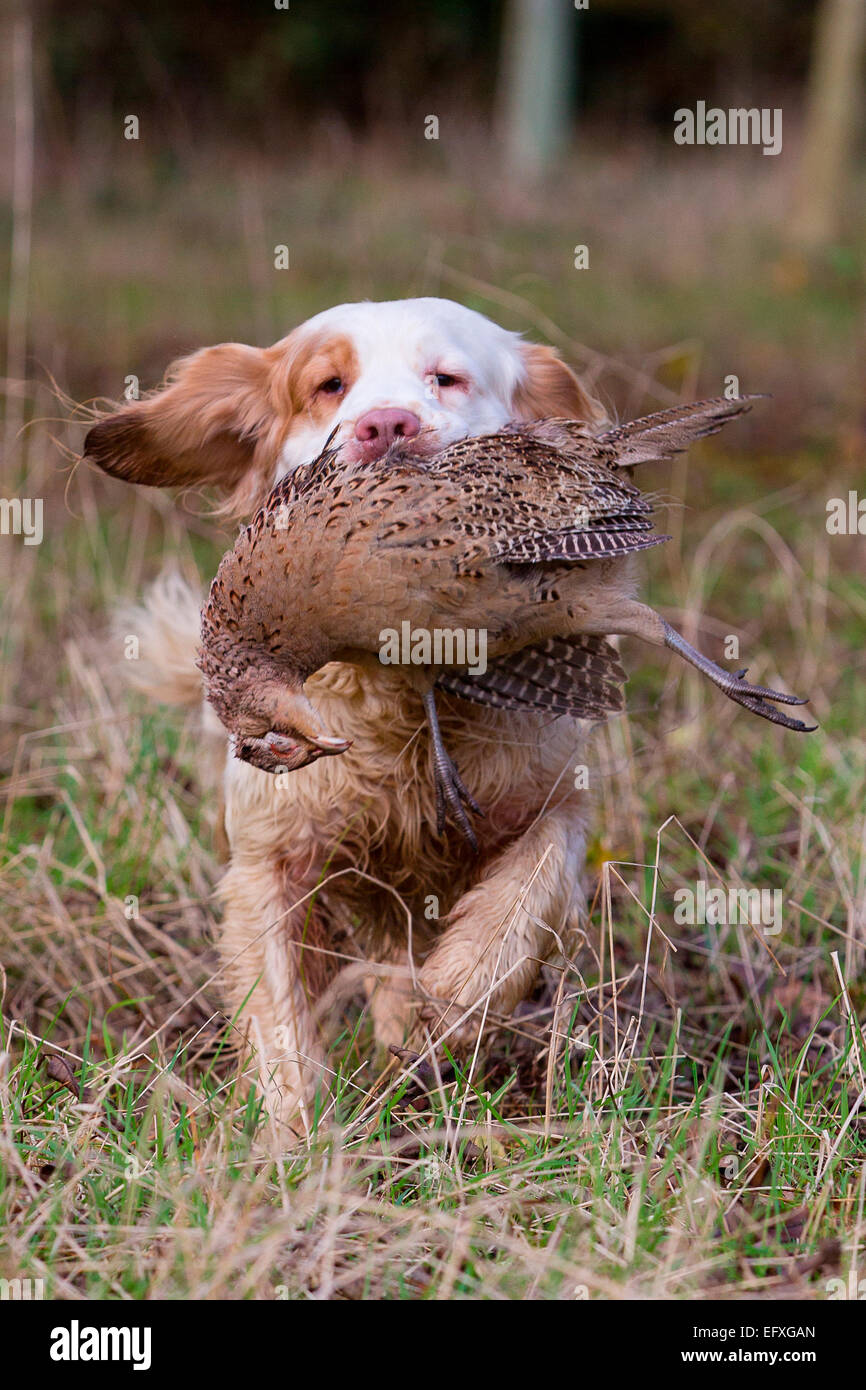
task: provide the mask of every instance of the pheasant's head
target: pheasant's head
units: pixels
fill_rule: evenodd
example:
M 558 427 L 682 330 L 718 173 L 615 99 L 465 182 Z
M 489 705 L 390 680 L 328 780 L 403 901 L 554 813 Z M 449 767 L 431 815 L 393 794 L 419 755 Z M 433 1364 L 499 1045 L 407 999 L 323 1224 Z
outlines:
M 208 697 L 231 736 L 233 754 L 238 758 L 270 773 L 301 768 L 323 756 L 344 753 L 351 745 L 351 741 L 330 736 L 323 729 L 318 715 L 303 692 L 301 683 L 291 684 L 281 678 L 251 670 L 236 680 L 209 690 Z

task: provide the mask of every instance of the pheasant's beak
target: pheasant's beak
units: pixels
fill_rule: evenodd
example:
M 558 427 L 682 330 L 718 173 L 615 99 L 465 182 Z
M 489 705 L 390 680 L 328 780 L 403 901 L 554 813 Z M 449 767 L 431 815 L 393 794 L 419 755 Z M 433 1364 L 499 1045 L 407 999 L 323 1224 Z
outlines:
M 343 739 L 335 737 L 321 735 L 312 740 L 315 746 L 325 754 L 339 754 L 345 752 L 352 744 L 353 740 L 349 739 Z
M 263 741 L 278 761 L 297 763 L 298 754 L 305 748 L 307 753 L 306 761 L 312 761 L 321 755 L 334 755 L 344 753 L 351 745 L 352 741 L 323 735 L 313 737 L 306 735 L 300 740 L 272 730 L 264 736 Z

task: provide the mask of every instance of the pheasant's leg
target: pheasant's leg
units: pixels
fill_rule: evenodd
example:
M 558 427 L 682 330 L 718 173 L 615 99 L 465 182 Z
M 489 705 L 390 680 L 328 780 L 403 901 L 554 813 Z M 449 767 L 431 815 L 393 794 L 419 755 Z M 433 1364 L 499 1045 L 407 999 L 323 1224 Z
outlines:
M 435 692 L 431 689 L 423 693 L 423 701 L 433 746 L 436 782 L 437 828 L 440 835 L 444 829 L 446 813 L 446 804 L 471 847 L 477 853 L 478 843 L 464 806 L 468 806 L 475 814 L 484 817 L 484 812 L 466 788 L 443 743 L 435 701 Z
M 665 645 L 682 657 L 705 675 L 733 701 L 772 722 L 797 731 L 808 732 L 817 727 L 789 717 L 773 707 L 769 701 L 792 705 L 806 704 L 806 700 L 789 694 L 750 684 L 744 680 L 745 669 L 734 673 L 728 672 L 700 653 L 650 607 L 627 599 L 613 612 L 594 617 L 584 630 L 635 636 L 656 645 Z
M 727 672 L 695 649 L 674 629 L 662 619 L 666 645 L 704 674 L 734 702 L 773 722 L 797 731 L 807 732 L 816 729 L 817 725 L 810 726 L 799 720 L 791 718 L 775 708 L 769 701 L 792 705 L 806 704 L 807 700 L 789 694 L 750 684 L 744 680 L 746 668 L 736 673 Z

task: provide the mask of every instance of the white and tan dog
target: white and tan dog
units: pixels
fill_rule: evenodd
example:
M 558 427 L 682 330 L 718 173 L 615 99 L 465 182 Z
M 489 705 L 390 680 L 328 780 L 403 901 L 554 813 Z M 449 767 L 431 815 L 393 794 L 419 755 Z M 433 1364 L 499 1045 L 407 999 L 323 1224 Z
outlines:
M 231 860 L 219 890 L 225 908 L 219 944 L 227 983 L 227 1005 L 257 1048 L 262 1084 L 272 1113 L 291 1125 L 302 1121 L 323 1068 L 322 1021 L 336 971 L 362 950 L 380 965 L 370 1001 L 378 1039 L 384 1044 L 404 1040 L 418 1000 L 437 1001 L 442 1031 L 454 1043 L 478 1030 L 482 1009 L 506 1017 L 534 985 L 540 965 L 577 923 L 585 842 L 585 794 L 573 789 L 581 735 L 576 722 L 487 710 L 450 697 L 441 701 L 442 734 L 468 788 L 486 810 L 477 859 L 451 826 L 438 838 L 429 744 L 421 705 L 393 666 L 372 672 L 332 663 L 306 684 L 327 726 L 354 739 L 349 752 L 277 778 L 230 757 L 225 770 L 225 825 Z M 250 514 L 279 477 L 316 456 L 331 435 L 356 457 L 378 457 L 400 436 L 420 452 L 434 452 L 455 440 L 496 430 L 510 420 L 564 416 L 601 424 L 605 414 L 551 348 L 528 344 L 477 313 L 445 299 L 340 305 L 316 316 L 269 349 L 222 343 L 177 362 L 161 390 L 104 418 L 88 435 L 85 454 L 115 477 L 152 486 L 214 485 L 231 515 Z M 188 703 L 202 698 L 196 662 L 199 598 L 170 580 L 157 586 L 137 621 L 155 695 Z

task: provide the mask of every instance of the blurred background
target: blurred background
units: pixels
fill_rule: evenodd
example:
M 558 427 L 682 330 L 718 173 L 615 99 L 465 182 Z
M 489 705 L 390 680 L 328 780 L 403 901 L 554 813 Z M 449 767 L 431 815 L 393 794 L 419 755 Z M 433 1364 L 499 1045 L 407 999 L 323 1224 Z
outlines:
M 739 375 L 743 389 L 771 390 L 778 402 L 762 441 L 785 447 L 827 437 L 850 450 L 864 374 L 863 0 L 594 0 L 581 10 L 569 0 L 432 0 L 417 9 L 392 0 L 353 4 L 193 1 L 138 10 L 118 0 L 39 0 L 29 9 L 7 0 L 1 175 L 4 229 L 18 228 L 8 379 L 54 377 L 77 398 L 118 394 L 128 372 L 150 387 L 177 352 L 226 338 L 269 344 L 315 310 L 349 299 L 441 294 L 457 297 L 532 335 L 560 340 L 618 409 L 631 410 L 652 381 L 659 401 Z M 683 147 L 673 143 L 674 112 L 702 100 L 715 107 L 782 108 L 784 148 L 777 157 L 752 147 Z M 289 269 L 275 269 L 274 247 L 288 247 Z M 587 246 L 589 269 L 574 268 L 576 245 Z
M 820 1237 L 831 1265 L 844 1243 L 854 1289 L 863 1247 L 863 1037 L 855 1022 L 866 1015 L 866 518 L 866 409 L 866 143 L 863 125 L 865 0 L 424 0 L 327 1 L 0 0 L 0 315 L 6 327 L 0 396 L 0 1169 L 0 1275 L 46 1277 L 50 1296 L 275 1298 L 274 1277 L 300 1297 L 452 1296 L 585 1298 L 589 1289 L 656 1298 L 823 1294 L 791 1264 Z M 126 487 L 79 462 L 89 407 L 155 386 L 175 356 L 227 338 L 268 345 L 314 312 L 348 299 L 448 295 L 558 350 L 620 419 L 726 389 L 772 393 L 745 418 L 672 465 L 641 471 L 671 540 L 641 563 L 645 598 L 711 658 L 748 667 L 751 680 L 806 695 L 819 732 L 801 737 L 751 717 L 674 659 L 624 644 L 627 713 L 596 730 L 589 745 L 594 808 L 585 880 L 591 904 L 562 1012 L 544 983 L 463 1094 L 486 1175 L 432 1133 L 430 1112 L 383 1107 L 375 1133 L 365 1109 L 376 1063 L 363 998 L 335 1012 L 336 1118 L 359 1117 L 351 1146 L 315 1148 L 289 1174 L 260 1167 L 254 1108 L 236 1091 L 215 957 L 218 785 L 197 713 L 155 705 L 131 690 L 125 642 L 137 619 L 111 617 L 170 564 L 202 593 L 234 533 L 205 496 Z M 742 925 L 679 927 L 672 894 L 698 879 L 780 892 L 783 930 L 770 940 Z M 676 113 L 699 106 L 781 112 L 782 147 L 676 144 Z M 15 533 L 13 502 L 44 507 L 41 544 Z M 508 1119 L 507 1150 L 491 1139 L 490 1114 Z M 827 531 L 827 504 L 844 503 L 843 533 Z M 418 1143 L 383 1162 L 397 1133 Z M 468 1208 L 478 1228 L 465 1258 Z
M 739 633 L 754 678 L 808 692 L 822 733 L 799 741 L 746 716 L 689 677 L 635 654 L 628 720 L 610 726 L 595 860 L 644 860 L 656 826 L 675 813 L 722 869 L 784 891 L 807 912 L 782 944 L 804 979 L 812 980 L 815 920 L 845 935 L 846 964 L 859 963 L 866 920 L 863 850 L 866 587 L 862 535 L 827 535 L 826 502 L 863 485 L 864 437 L 866 157 L 862 117 L 864 0 L 589 0 L 526 0 L 257 4 L 204 0 L 142 8 L 117 0 L 8 0 L 2 13 L 1 290 L 6 325 L 4 495 L 44 499 L 43 543 L 0 536 L 3 600 L 0 708 L 5 915 L 0 927 L 13 1011 L 39 1028 L 57 1019 L 80 1040 L 94 1009 L 117 1008 L 129 991 L 178 1003 L 178 980 L 198 984 L 218 871 L 208 832 L 214 817 L 196 726 L 170 711 L 129 703 L 120 651 L 105 634 L 117 598 L 138 596 L 168 556 L 199 586 L 211 576 L 232 531 L 210 515 L 207 499 L 132 490 L 76 464 L 85 426 L 75 405 L 155 386 L 175 355 L 227 338 L 268 345 L 312 313 L 348 299 L 448 295 L 560 350 L 619 417 L 725 389 L 773 393 L 744 422 L 645 483 L 669 501 L 673 542 L 647 564 L 649 599 L 717 657 L 725 633 Z M 701 103 L 782 111 L 782 149 L 675 144 L 675 111 Z M 745 1012 L 772 1004 L 755 984 L 767 962 L 756 947 Z M 122 903 L 140 899 L 143 927 L 131 934 Z M 641 921 L 621 949 L 641 953 Z M 695 990 L 712 989 L 696 956 Z M 113 1021 L 139 1018 L 126 1004 Z

